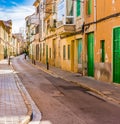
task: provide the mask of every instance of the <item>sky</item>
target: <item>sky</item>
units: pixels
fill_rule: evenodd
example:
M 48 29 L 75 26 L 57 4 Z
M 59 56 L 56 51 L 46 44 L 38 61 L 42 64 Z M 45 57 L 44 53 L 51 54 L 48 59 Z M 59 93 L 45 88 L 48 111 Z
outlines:
M 34 13 L 35 11 L 35 7 L 34 9 L 33 4 L 35 0 L 0 0 L 0 20 L 10 20 L 11 18 L 13 25 L 12 33 L 13 32 L 14 33 L 19 33 L 19 30 L 20 28 L 25 29 L 25 17 L 30 15 Z

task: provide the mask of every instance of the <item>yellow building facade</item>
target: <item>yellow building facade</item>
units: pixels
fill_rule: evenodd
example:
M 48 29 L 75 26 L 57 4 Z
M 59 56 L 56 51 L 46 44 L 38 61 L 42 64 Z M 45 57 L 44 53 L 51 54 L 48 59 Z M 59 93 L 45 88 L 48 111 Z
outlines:
M 7 21 L 0 20 L 0 59 L 4 59 L 6 57 L 10 55 L 10 53 L 12 46 L 10 44 L 12 37 L 12 21 L 11 20 Z
M 4 36 L 5 28 L 3 22 L 4 21 L 0 21 L 0 60 L 4 59 Z
M 34 41 L 34 56 L 40 55 L 39 56 L 39 61 L 43 62 L 44 63 L 49 63 L 49 64 L 60 68 L 69 71 L 78 72 L 82 73 L 83 68 L 82 67 L 82 36 L 81 31 L 83 23 L 83 15 L 81 11 L 81 13 L 77 15 L 76 2 L 65 0 L 66 1 L 59 0 L 55 1 L 47 0 L 44 4 L 44 0 L 38 1 L 36 0 L 34 4 L 34 5 L 36 8 L 36 10 L 41 9 L 40 19 L 41 24 L 40 25 L 41 31 L 39 31 L 40 38 L 40 42 L 37 44 Z M 45 13 L 43 12 L 42 14 L 43 9 L 38 7 L 41 6 L 45 6 Z M 37 45 L 40 45 L 39 46 L 39 54 L 36 49 Z M 66 12 L 69 14 L 67 15 L 63 18 L 62 17 L 63 13 L 65 15 Z M 63 7 L 64 11 L 61 12 L 61 4 Z M 58 8 L 59 10 L 59 16 L 57 13 L 56 15 Z M 80 6 L 82 6 L 81 9 L 83 12 L 83 5 Z M 70 15 L 70 11 L 72 11 L 72 15 Z M 68 12 L 67 7 L 69 7 L 69 11 Z M 64 5 L 68 4 L 67 5 L 67 6 Z M 57 20 L 58 18 L 58 22 Z

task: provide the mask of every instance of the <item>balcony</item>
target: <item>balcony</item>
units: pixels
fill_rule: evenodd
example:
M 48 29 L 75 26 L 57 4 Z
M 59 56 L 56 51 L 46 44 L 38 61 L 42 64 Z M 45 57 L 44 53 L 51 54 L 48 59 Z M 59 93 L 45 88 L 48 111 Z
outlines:
M 63 25 L 57 28 L 57 33 L 60 35 L 67 35 L 75 33 L 75 25 L 73 24 L 74 25 L 68 24 L 64 25 Z

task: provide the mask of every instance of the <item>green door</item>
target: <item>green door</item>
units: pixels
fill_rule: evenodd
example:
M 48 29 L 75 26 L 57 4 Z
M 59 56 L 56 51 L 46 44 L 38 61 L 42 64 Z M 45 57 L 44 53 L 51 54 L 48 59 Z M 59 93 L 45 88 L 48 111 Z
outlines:
M 78 64 L 82 64 L 82 39 L 78 39 Z
M 113 82 L 120 83 L 120 27 L 118 27 L 114 29 L 113 32 Z
M 88 53 L 87 52 L 88 56 L 88 76 L 92 76 L 93 78 L 94 74 L 94 33 L 89 33 L 87 37 L 87 42 L 88 46 L 87 47 L 87 51 Z

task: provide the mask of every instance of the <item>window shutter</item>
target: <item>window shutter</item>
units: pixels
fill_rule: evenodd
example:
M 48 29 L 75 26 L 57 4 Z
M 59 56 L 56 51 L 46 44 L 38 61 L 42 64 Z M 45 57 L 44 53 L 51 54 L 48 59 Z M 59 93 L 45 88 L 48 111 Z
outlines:
M 68 60 L 70 60 L 70 45 L 68 45 Z
M 63 49 L 63 58 L 65 61 L 66 55 L 66 46 L 64 44 Z
M 76 13 L 77 11 L 77 17 L 81 15 L 81 4 L 80 0 L 77 0 L 77 8 Z
M 88 15 L 90 15 L 92 11 L 92 0 L 88 0 Z

